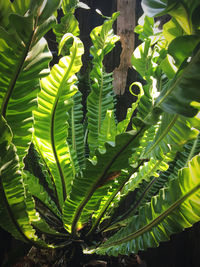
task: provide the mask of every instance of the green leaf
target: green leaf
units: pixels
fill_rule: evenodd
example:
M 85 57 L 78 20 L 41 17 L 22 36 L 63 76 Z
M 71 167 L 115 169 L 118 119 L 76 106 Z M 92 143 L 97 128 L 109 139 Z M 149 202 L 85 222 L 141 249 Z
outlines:
M 99 148 L 99 149 L 101 152 L 105 151 L 105 144 L 106 142 L 113 143 L 113 145 L 115 141 L 115 137 L 117 133 L 116 130 L 116 125 L 113 110 L 107 110 L 107 112 L 102 124 L 98 140 Z
M 49 28 L 49 23 L 52 24 L 52 20 L 48 20 L 44 23 L 45 25 L 38 26 L 36 22 L 34 25 L 34 19 L 32 14 L 23 17 L 17 14 L 10 14 L 9 19 L 10 25 L 9 32 L 0 27 L 0 88 L 0 113 L 5 117 L 13 131 L 13 142 L 15 145 L 20 159 L 20 163 L 22 166 L 22 160 L 26 153 L 32 137 L 32 112 L 36 105 L 36 98 L 39 87 L 39 78 L 46 76 L 49 72 L 48 65 L 51 58 L 51 54 L 48 48 L 46 40 L 43 38 L 38 39 L 38 34 L 42 28 L 43 35 Z M 24 8 L 23 4 L 20 8 Z
M 90 50 L 90 52 L 94 58 L 93 61 L 94 64 L 96 62 L 100 64 L 102 61 L 105 55 L 107 54 L 114 48 L 115 44 L 119 39 L 119 37 L 115 35 L 113 29 L 112 30 L 112 25 L 119 15 L 119 12 L 115 12 L 117 13 L 113 13 L 112 17 L 104 22 L 104 24 L 93 29 L 90 35 L 91 39 L 92 39 L 93 45 Z
M 128 182 L 125 186 L 122 191 L 122 195 L 120 198 L 120 203 L 118 200 L 120 214 L 116 216 L 118 210 L 118 206 L 115 204 L 114 212 L 112 216 L 111 227 L 109 223 L 109 227 L 106 231 L 114 227 L 118 228 L 118 224 L 122 225 L 126 225 L 130 218 L 125 220 L 128 216 L 136 214 L 139 208 L 146 203 L 150 201 L 152 196 L 156 195 L 160 189 L 168 184 L 170 180 L 176 178 L 180 169 L 186 166 L 193 156 L 198 154 L 200 150 L 200 140 L 198 135 L 197 139 L 191 141 L 183 147 L 183 151 L 177 153 L 176 158 L 174 152 L 171 152 L 159 160 L 156 160 L 152 157 L 149 162 L 140 167 L 139 172 L 133 174 Z M 136 193 L 134 200 L 130 206 L 125 211 L 122 206 L 125 199 L 129 197 L 129 190 L 133 191 L 137 188 L 139 188 Z M 160 169 L 162 172 L 157 173 L 156 169 Z M 169 163 L 169 170 L 168 168 Z
M 8 25 L 9 21 L 9 15 L 11 12 L 11 5 L 10 1 L 4 0 L 2 0 L 0 3 L 0 25 L 5 28 Z
M 64 35 L 64 34 L 69 33 L 73 34 L 74 36 L 78 36 L 80 32 L 78 22 L 74 15 L 72 13 L 68 13 L 64 15 L 65 16 L 61 18 L 61 22 L 60 23 L 55 25 L 53 29 L 54 34 L 55 32 L 56 38 L 57 43 L 60 43 L 61 40 Z M 70 44 L 66 44 L 64 48 L 64 52 L 62 52 L 62 55 L 66 55 L 69 51 L 71 44 L 70 42 Z
M 69 130 L 68 139 L 67 139 L 71 147 L 71 150 L 73 150 L 75 155 L 76 155 L 77 159 L 73 159 L 76 160 L 78 161 L 79 169 L 82 169 L 85 165 L 84 141 L 83 122 L 82 124 L 83 118 L 83 114 L 82 99 L 82 95 L 80 91 L 77 91 L 77 92 L 73 97 L 74 104 L 69 112 Z
M 137 97 L 137 99 L 133 104 L 132 102 L 132 107 L 127 109 L 127 111 L 126 118 L 122 121 L 117 124 L 117 134 L 123 133 L 126 132 L 127 129 L 129 124 L 130 124 L 131 118 L 133 114 L 134 110 L 135 111 L 139 104 L 142 96 L 144 95 L 143 87 L 142 87 L 141 83 L 137 82 L 133 82 L 129 87 L 129 89 L 130 93 L 136 97 Z M 139 89 L 139 93 L 137 95 L 133 93 L 132 88 L 133 86 L 137 86 Z M 133 127 L 134 129 L 134 124 Z
M 60 50 L 68 39 L 73 38 L 74 40 L 72 47 L 70 49 L 70 55 L 61 58 L 58 64 L 54 65 L 49 76 L 45 78 L 41 79 L 41 91 L 38 96 L 38 108 L 34 113 L 34 130 L 36 146 L 39 150 L 49 169 L 54 180 L 60 207 L 62 209 L 63 202 L 66 197 L 66 193 L 69 193 L 71 186 L 71 180 L 74 174 L 73 165 L 71 165 L 72 161 L 68 145 L 66 139 L 67 139 L 68 125 L 68 115 L 67 113 L 71 107 L 69 100 L 75 93 L 77 90 L 76 84 L 77 78 L 75 74 L 79 71 L 82 64 L 81 57 L 84 51 L 82 42 L 71 34 L 66 34 L 61 41 L 60 46 Z
M 88 143 L 90 150 L 90 155 L 94 156 L 95 149 L 98 147 L 98 137 L 100 133 L 102 123 L 106 115 L 107 110 L 112 110 L 114 107 L 113 99 L 112 82 L 112 73 L 106 73 L 103 66 L 103 60 L 104 56 L 112 50 L 115 46 L 115 42 L 119 40 L 119 37 L 115 36 L 113 31 L 112 26 L 117 17 L 118 17 L 119 13 L 114 13 L 111 19 L 105 21 L 103 25 L 97 27 L 91 32 L 90 36 L 94 45 L 90 48 L 90 52 L 93 57 L 92 64 L 93 64 L 93 68 L 90 74 L 91 84 L 91 92 L 87 99 L 87 106 L 88 114 L 87 112 L 88 122 L 88 128 L 89 132 L 88 137 Z
M 153 35 L 154 19 L 145 15 L 144 13 L 139 19 L 138 21 L 138 25 L 134 28 L 135 33 L 139 34 L 139 39 L 143 41 L 144 41 L 149 37 Z
M 88 143 L 90 150 L 90 155 L 93 156 L 96 148 L 98 147 L 98 140 L 103 122 L 103 121 L 106 116 L 107 110 L 112 110 L 114 107 L 113 97 L 112 88 L 113 90 L 112 81 L 112 73 L 108 74 L 104 72 L 104 71 L 100 66 L 96 65 L 93 69 L 90 74 L 90 78 L 94 81 L 92 84 L 92 90 L 87 99 L 87 106 L 88 114 L 87 112 L 88 122 L 88 128 L 89 132 L 88 137 Z
M 130 177 L 132 175 L 126 171 L 121 170 L 123 171 L 117 172 L 112 172 L 110 178 L 108 179 L 112 180 L 106 183 L 109 183 L 109 189 L 108 189 L 106 194 L 101 198 L 101 202 L 98 208 L 93 214 L 93 221 L 92 226 L 90 230 L 87 234 L 87 236 L 91 236 L 99 225 L 101 221 L 104 222 L 104 219 L 108 219 L 110 216 L 110 214 L 115 207 L 118 206 L 120 197 L 120 193 L 123 187 Z M 132 173 L 136 170 L 131 170 Z M 112 217 L 110 219 L 112 222 Z M 113 180 L 115 182 L 111 182 Z
M 131 59 L 132 64 L 135 70 L 145 79 L 145 77 L 149 74 L 147 74 L 149 70 L 149 59 L 152 51 L 150 45 L 150 40 L 148 40 L 144 42 L 135 49 Z
M 27 176 L 29 176 L 29 180 L 32 179 L 33 175 L 32 175 L 27 172 L 23 172 L 22 174 L 22 178 L 24 183 L 25 191 L 25 201 L 27 209 L 26 208 L 27 211 L 30 223 L 38 230 L 44 234 L 46 234 L 56 236 L 60 236 L 61 234 L 53 229 L 48 225 L 44 219 L 42 219 L 40 214 L 36 211 L 36 207 L 35 202 L 33 198 L 31 192 L 33 190 L 30 187 L 30 183 L 28 182 L 27 181 Z M 37 195 L 42 193 L 45 191 L 42 192 L 38 190 L 37 193 Z M 53 201 L 51 199 L 51 205 Z M 33 186 L 33 182 L 32 184 L 31 186 Z M 30 189 L 31 189 L 31 191 L 29 191 Z M 49 198 L 50 197 L 46 198 L 49 199 Z
M 155 80 L 152 76 L 151 78 L 145 86 L 143 86 L 143 90 L 144 94 L 141 97 L 137 107 L 137 116 L 135 117 L 133 117 L 133 128 L 137 128 L 138 124 L 140 126 L 141 123 L 144 123 L 149 126 L 154 125 L 159 121 L 159 118 L 162 112 L 161 110 L 155 108 L 154 110 L 153 108 L 155 100 L 156 99 L 158 94 L 157 89 L 155 85 L 156 79 Z
M 182 36 L 183 32 L 183 30 L 176 20 L 173 17 L 172 19 L 163 25 L 163 34 L 169 45 L 169 42 L 170 44 L 172 40 L 179 36 Z
M 168 240 L 170 235 L 189 227 L 200 219 L 199 205 L 200 197 L 200 184 L 198 171 L 200 166 L 200 156 L 196 156 L 190 161 L 189 166 L 179 171 L 178 177 L 170 182 L 168 187 L 161 190 L 160 191 L 158 196 L 152 198 L 151 202 L 142 207 L 139 211 L 139 215 L 133 217 L 130 223 L 109 239 L 96 250 L 97 253 L 102 254 L 114 255 L 136 253 L 140 250 L 143 250 L 149 247 L 156 247 L 160 242 Z
M 197 31 L 200 29 L 200 20 L 198 15 L 200 11 L 200 5 L 198 5 L 195 10 L 194 10 L 192 14 L 191 19 L 193 26 L 194 30 Z
M 11 8 L 13 12 L 18 14 L 24 16 L 28 9 L 30 5 L 31 0 L 13 0 L 15 1 L 11 3 Z
M 37 12 L 39 15 L 38 21 L 38 25 L 42 25 L 46 21 L 52 16 L 54 16 L 53 14 L 55 13 L 60 6 L 62 2 L 62 0 L 47 0 L 42 0 L 42 5 L 41 3 L 37 11 Z M 33 0 L 31 1 L 32 5 L 35 5 L 35 1 L 37 3 L 39 1 L 39 4 L 41 1 L 41 0 L 37 0 L 37 1 Z
M 168 168 L 169 167 L 167 163 L 166 162 L 167 157 L 159 160 L 152 158 L 142 166 L 139 168 L 138 172 L 131 176 L 128 182 L 124 187 L 122 191 L 122 194 L 126 193 L 126 195 L 129 190 L 134 191 L 135 189 L 140 187 L 140 185 L 142 182 L 144 180 L 148 182 L 150 181 L 151 177 L 159 177 L 159 172 L 166 171 Z
M 192 26 L 190 22 L 190 18 L 188 13 L 189 13 L 186 7 L 181 3 L 179 3 L 174 9 L 170 10 L 169 14 L 174 17 L 179 24 L 186 33 L 187 35 L 192 34 L 193 31 Z
M 197 113 L 200 100 L 199 87 L 200 79 L 199 75 L 200 65 L 200 50 L 198 50 L 196 54 L 191 58 L 189 63 L 187 63 L 185 68 L 180 69 L 174 79 L 169 82 L 167 87 L 163 90 L 159 96 L 156 101 L 156 107 L 159 107 L 165 111 L 169 113 L 175 114 L 177 113 L 184 116 L 191 117 L 195 116 Z
M 21 173 L 19 170 L 19 162 L 14 145 L 11 143 L 11 139 L 12 135 L 10 129 L 4 119 L 1 116 L 0 125 L 0 145 L 1 149 L 0 160 L 0 214 L 1 218 L 0 222 L 1 226 L 7 231 L 11 233 L 16 239 L 19 239 L 25 242 L 30 242 L 41 247 L 47 247 L 48 245 L 43 241 L 38 238 L 34 230 L 30 224 L 25 201 L 24 185 L 23 185 L 21 177 Z
M 25 181 L 28 187 L 28 190 L 34 198 L 40 200 L 43 205 L 45 205 L 57 218 L 61 219 L 61 214 L 57 207 L 55 203 L 52 199 L 48 193 L 45 189 L 43 185 L 40 184 L 40 179 L 36 177 L 30 173 L 26 171 L 23 171 L 23 178 Z
M 200 36 L 196 35 L 183 35 L 185 36 L 180 36 L 173 40 L 170 44 L 168 48 L 168 52 L 175 60 L 175 64 L 179 66 L 182 64 L 185 59 L 191 56 L 194 50 L 200 41 Z M 178 50 L 177 48 L 178 46 Z
M 195 10 L 196 8 L 199 4 L 199 0 L 192 0 L 189 2 L 186 0 L 182 0 L 184 5 L 188 11 L 189 14 L 192 14 Z
M 27 170 L 36 177 L 40 177 L 40 183 L 47 189 L 50 196 L 55 199 L 56 198 L 56 194 L 55 185 L 48 169 L 47 165 L 46 165 L 44 160 L 43 160 L 34 146 L 33 143 L 32 143 L 29 148 L 28 154 L 26 156 L 24 160 L 25 165 L 25 169 Z
M 159 178 L 153 179 L 152 182 L 148 183 L 144 183 L 141 185 L 139 193 L 136 196 L 135 201 L 137 202 L 138 198 L 140 198 L 140 206 L 147 202 L 149 202 L 152 196 L 156 195 L 160 189 L 168 184 L 170 180 L 176 178 L 178 174 L 179 169 L 180 169 L 187 166 L 189 161 L 196 155 L 199 154 L 200 148 L 200 136 L 198 136 L 197 139 L 190 141 L 183 147 L 183 151 L 178 152 L 176 156 L 173 161 L 169 163 L 169 167 L 168 170 L 160 174 Z M 142 194 L 142 199 L 141 197 Z
M 70 12 L 74 13 L 75 9 L 76 8 L 78 3 L 79 3 L 79 0 L 63 0 L 62 3 L 62 7 L 64 14 L 68 14 L 66 13 Z
M 118 224 L 123 225 L 127 225 L 128 216 L 130 220 L 130 217 L 136 214 L 139 207 L 148 190 L 147 185 L 154 183 L 154 180 L 158 180 L 161 173 L 169 168 L 168 162 L 173 160 L 175 153 L 166 155 L 162 160 L 157 160 L 152 158 L 147 162 L 141 161 L 141 163 L 138 167 L 136 171 L 131 174 L 129 171 L 130 175 L 128 180 L 121 190 L 120 195 L 118 201 L 114 207 L 112 211 L 112 216 L 109 224 L 105 231 L 108 231 L 114 227 L 118 228 Z M 124 210 L 126 200 L 130 199 L 131 192 L 135 191 L 134 192 L 136 197 L 132 198 L 132 201 L 128 207 Z
M 156 16 L 159 15 L 166 14 L 166 13 L 177 5 L 176 1 L 170 0 L 142 0 L 142 6 L 144 13 L 150 17 Z
M 175 61 L 173 57 L 168 54 L 167 54 L 166 58 L 163 60 L 162 61 L 160 65 L 162 70 L 166 75 L 168 78 L 169 79 L 173 79 L 176 74 L 176 73 L 178 69 L 175 65 Z
M 192 123 L 193 120 L 189 120 L 185 117 L 164 113 L 161 120 L 161 123 L 155 136 L 153 141 L 149 143 L 143 156 L 141 157 L 152 157 L 155 159 L 162 159 L 168 152 L 173 151 L 177 151 L 189 140 L 196 138 L 199 132 L 198 130 L 191 128 L 194 126 Z
M 131 155 L 136 149 L 139 145 L 139 137 L 143 130 L 139 132 L 132 132 L 126 133 L 116 136 L 116 141 L 114 146 L 106 142 L 106 152 L 103 154 L 97 151 L 96 153 L 97 161 L 94 165 L 89 159 L 87 162 L 86 168 L 83 173 L 76 177 L 73 182 L 71 194 L 67 197 L 63 211 L 63 219 L 66 229 L 70 231 L 75 235 L 76 228 L 78 222 L 78 227 L 87 221 L 93 211 L 97 210 L 100 203 L 102 197 L 106 194 L 109 187 L 106 183 L 109 176 L 112 172 L 120 171 L 121 169 L 129 166 L 129 162 L 128 159 Z

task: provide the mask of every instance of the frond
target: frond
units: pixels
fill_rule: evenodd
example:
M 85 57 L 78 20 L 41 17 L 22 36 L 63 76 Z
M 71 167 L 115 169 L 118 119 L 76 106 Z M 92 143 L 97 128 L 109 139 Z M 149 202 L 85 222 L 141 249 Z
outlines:
M 114 104 L 112 90 L 112 73 L 106 73 L 104 69 L 103 62 L 104 56 L 108 53 L 113 49 L 115 44 L 119 39 L 113 32 L 112 26 L 118 15 L 118 13 L 114 13 L 111 19 L 105 21 L 103 25 L 95 28 L 90 34 L 93 44 L 90 50 L 90 52 L 93 57 L 92 63 L 94 67 L 90 73 L 91 85 L 92 86 L 91 91 L 87 99 L 87 106 L 88 114 L 87 112 L 89 134 L 88 135 L 88 143 L 90 150 L 91 156 L 94 156 L 95 149 L 98 147 L 98 137 L 100 133 L 102 123 L 106 115 L 107 110 L 111 110 L 114 108 Z
M 61 209 L 66 196 L 70 191 L 72 179 L 75 173 L 75 171 L 68 143 L 67 144 L 68 124 L 68 112 L 72 105 L 71 97 L 76 93 L 77 89 L 76 84 L 77 78 L 75 75 L 79 70 L 82 64 L 81 59 L 84 50 L 82 42 L 76 37 L 74 37 L 70 34 L 66 34 L 63 38 L 63 42 L 72 38 L 74 38 L 73 44 L 70 50 L 70 55 L 61 58 L 58 64 L 54 65 L 49 76 L 41 80 L 41 91 L 38 96 L 38 108 L 34 113 L 34 131 L 36 147 L 41 154 L 43 159 L 48 167 L 54 180 L 55 185 L 60 208 Z M 61 41 L 61 47 L 63 44 Z
M 164 113 L 161 119 L 161 123 L 157 131 L 153 141 L 149 143 L 143 155 L 142 156 L 146 158 L 150 158 L 152 157 L 161 161 L 164 156 L 165 155 L 171 151 L 177 151 L 188 141 L 197 137 L 199 132 L 198 130 L 194 129 L 194 127 L 196 123 L 196 118 L 193 120 L 182 116 L 167 114 L 169 113 Z
M 166 112 L 173 114 L 179 114 L 183 116 L 189 117 L 193 117 L 197 114 L 199 106 L 200 101 L 199 88 L 200 79 L 199 75 L 200 63 L 200 48 L 195 55 L 191 55 L 187 62 L 184 61 L 176 75 L 168 84 L 164 90 L 162 90 L 160 96 L 156 100 L 155 106 L 160 108 Z
M 77 92 L 73 97 L 74 104 L 70 110 L 69 113 L 69 130 L 68 139 L 67 139 L 71 148 L 71 150 L 74 156 L 74 163 L 76 160 L 78 165 L 77 168 L 77 173 L 79 168 L 80 171 L 85 165 L 85 156 L 84 141 L 83 120 L 83 107 L 81 101 L 82 103 L 82 95 L 80 91 L 77 91 Z
M 53 31 L 56 36 L 56 40 L 58 44 L 59 44 L 62 38 L 66 33 L 70 33 L 74 35 L 75 36 L 79 36 L 80 31 L 79 28 L 78 22 L 73 13 L 67 13 L 61 18 L 61 22 L 60 23 L 55 25 L 53 29 Z M 71 45 L 72 44 L 69 43 L 65 44 L 62 54 L 63 56 L 69 53 L 69 50 Z
M 118 232 L 99 247 L 96 251 L 97 253 L 102 254 L 114 255 L 123 254 L 137 253 L 138 250 L 143 250 L 149 247 L 156 247 L 160 242 L 169 240 L 170 235 L 191 226 L 200 219 L 199 207 L 200 189 L 199 175 L 198 172 L 200 165 L 200 156 L 196 156 L 189 162 L 189 166 L 179 171 L 178 175 L 179 176 L 169 182 L 169 187 L 160 190 L 159 195 L 151 199 L 151 202 L 140 208 L 139 215 L 134 216 L 129 224 Z
M 27 211 L 27 208 L 25 198 L 25 192 L 24 185 L 21 178 L 21 173 L 19 170 L 19 158 L 17 157 L 16 150 L 13 144 L 11 143 L 12 139 L 12 135 L 10 129 L 4 119 L 1 116 L 0 125 L 0 145 L 1 149 L 0 174 L 0 214 L 1 218 L 0 222 L 1 226 L 7 231 L 11 233 L 16 239 L 19 239 L 25 242 L 30 242 L 34 245 L 42 247 L 49 247 L 43 240 L 39 239 L 34 228 L 31 226 Z
M 46 40 L 42 36 L 48 31 L 50 26 L 55 23 L 55 19 L 52 13 L 58 6 L 56 1 L 51 4 L 51 12 L 41 14 L 37 12 L 40 7 L 37 3 L 33 3 L 29 10 L 29 15 L 23 17 L 25 10 L 27 11 L 28 2 L 15 1 L 15 2 L 11 4 L 11 7 L 17 14 L 11 13 L 9 16 L 9 24 L 8 29 L 0 27 L 0 34 L 1 38 L 0 43 L 0 88 L 0 114 L 6 119 L 13 131 L 13 142 L 17 149 L 20 160 L 20 164 L 22 165 L 22 160 L 28 149 L 32 135 L 32 125 L 33 123 L 32 112 L 36 107 L 36 98 L 39 88 L 39 78 L 46 76 L 49 72 L 48 65 L 51 59 L 51 54 L 48 48 Z M 51 1 L 47 1 L 45 8 L 48 8 Z M 36 20 L 38 24 L 33 23 Z
M 120 171 L 120 170 L 129 166 L 129 158 L 133 152 L 139 145 L 139 134 L 133 131 L 133 132 L 126 133 L 116 136 L 115 145 L 106 143 L 106 152 L 102 154 L 98 151 L 96 153 L 96 164 L 89 160 L 87 161 L 86 168 L 83 173 L 76 177 L 73 182 L 72 189 L 70 196 L 66 199 L 65 206 L 63 210 L 64 217 L 63 218 L 65 226 L 68 230 L 73 232 L 73 235 L 76 231 L 77 222 L 80 226 L 87 221 L 93 211 L 97 210 L 100 204 L 102 197 L 107 194 L 108 190 L 110 186 L 106 183 L 107 179 L 112 172 Z

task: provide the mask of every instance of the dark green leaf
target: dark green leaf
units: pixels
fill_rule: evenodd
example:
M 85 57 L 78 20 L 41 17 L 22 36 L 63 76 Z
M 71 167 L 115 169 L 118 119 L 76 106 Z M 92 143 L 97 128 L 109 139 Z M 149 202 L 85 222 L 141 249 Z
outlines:
M 175 60 L 175 64 L 179 66 L 182 64 L 185 59 L 191 56 L 194 50 L 200 41 L 200 36 L 194 35 L 183 35 L 185 36 L 180 36 L 173 40 L 170 44 L 168 48 L 168 53 L 173 56 L 173 57 Z M 177 48 L 178 46 L 178 50 Z
M 187 64 L 185 68 L 181 69 L 175 77 L 161 93 L 156 102 L 156 107 L 161 107 L 164 111 L 175 114 L 176 113 L 183 115 L 183 116 L 192 117 L 196 115 L 198 110 L 200 99 L 199 88 L 200 78 L 199 74 L 200 68 L 200 50 L 198 50 L 196 54 L 192 57 L 191 61 Z
M 11 133 L 9 128 L 4 119 L 1 116 L 0 125 L 0 146 L 1 148 L 0 161 L 0 214 L 1 218 L 0 223 L 2 227 L 13 235 L 17 239 L 19 239 L 25 242 L 30 242 L 39 246 L 44 247 L 48 246 L 45 242 L 39 239 L 30 223 L 29 218 L 27 213 L 27 209 L 25 201 L 25 196 L 24 185 L 21 178 L 21 174 L 19 170 L 19 162 L 14 145 L 11 142 Z
M 65 205 L 63 211 L 64 216 L 63 218 L 65 226 L 70 232 L 72 227 L 72 232 L 76 232 L 76 226 L 81 216 L 82 216 L 80 224 L 85 223 L 88 218 L 90 217 L 92 212 L 97 209 L 100 203 L 101 199 L 106 193 L 110 185 L 101 186 L 106 182 L 108 177 L 110 173 L 118 171 L 129 166 L 129 162 L 128 160 L 132 153 L 136 150 L 139 145 L 139 138 L 140 134 L 133 131 L 133 132 L 126 133 L 116 136 L 116 141 L 115 145 L 113 144 L 106 143 L 106 152 L 103 154 L 97 151 L 96 155 L 97 159 L 97 163 L 95 164 L 88 160 L 87 163 L 86 168 L 83 172 L 83 174 L 81 174 L 74 179 L 70 196 L 66 200 Z M 83 214 L 81 214 L 83 210 Z M 80 226 L 78 223 L 78 227 Z
M 98 248 L 96 253 L 103 254 L 114 255 L 136 253 L 140 250 L 143 250 L 149 247 L 156 247 L 160 242 L 168 240 L 170 235 L 191 226 L 200 219 L 199 205 L 200 195 L 200 184 L 198 171 L 200 166 L 200 156 L 195 156 L 190 162 L 188 167 L 179 171 L 178 177 L 170 182 L 169 187 L 160 190 L 159 195 L 153 198 L 150 203 L 148 203 L 139 210 L 139 215 L 133 217 L 130 223 Z

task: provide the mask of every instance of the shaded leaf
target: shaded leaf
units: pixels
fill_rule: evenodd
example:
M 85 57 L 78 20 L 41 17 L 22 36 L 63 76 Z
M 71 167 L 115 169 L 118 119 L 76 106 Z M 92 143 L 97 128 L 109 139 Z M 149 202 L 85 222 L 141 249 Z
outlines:
M 161 93 L 159 97 L 157 98 L 156 102 L 156 106 L 161 108 L 165 111 L 173 114 L 177 113 L 188 117 L 192 117 L 196 115 L 198 110 L 197 109 L 199 105 L 200 100 L 199 87 L 200 79 L 199 75 L 200 63 L 200 49 L 192 58 L 190 62 L 186 66 L 185 68 L 179 70 L 179 71 L 175 77 Z
M 180 66 L 183 61 L 190 56 L 192 56 L 192 54 L 194 50 L 200 41 L 200 36 L 196 35 L 183 35 L 185 36 L 180 36 L 173 40 L 170 44 L 168 48 L 168 52 L 175 60 L 176 65 Z M 178 46 L 178 50 L 177 48 Z
M 76 226 L 81 216 L 81 224 L 86 222 L 91 215 L 91 212 L 95 211 L 98 207 L 100 203 L 101 199 L 106 193 L 109 187 L 109 185 L 105 183 L 107 181 L 108 175 L 112 172 L 118 171 L 124 168 L 128 167 L 129 163 L 128 158 L 130 157 L 134 150 L 136 150 L 139 145 L 139 133 L 132 131 L 134 132 L 125 133 L 121 135 L 116 136 L 116 141 L 114 146 L 106 142 L 106 152 L 103 154 L 97 151 L 96 158 L 97 156 L 97 163 L 95 164 L 88 160 L 87 163 L 86 168 L 83 172 L 83 174 L 81 174 L 74 179 L 70 196 L 66 199 L 65 206 L 63 210 L 64 217 L 63 218 L 65 226 L 70 232 L 72 227 L 73 235 L 76 230 Z
M 200 156 L 195 156 L 190 162 L 188 167 L 179 171 L 178 177 L 170 182 L 168 188 L 165 188 L 160 191 L 158 196 L 152 198 L 151 202 L 142 207 L 139 211 L 139 215 L 133 217 L 130 223 L 109 239 L 96 250 L 97 253 L 102 254 L 114 255 L 123 254 L 137 253 L 138 250 L 143 250 L 149 247 L 156 247 L 160 242 L 168 240 L 170 235 L 174 233 L 179 232 L 185 228 L 190 227 L 196 222 L 199 221 L 200 215 L 199 209 L 200 185 L 198 171 L 200 164 Z
M 161 123 L 155 136 L 153 141 L 149 143 L 143 156 L 144 157 L 152 157 L 155 159 L 162 160 L 163 157 L 169 152 L 174 150 L 176 151 L 180 149 L 187 141 L 193 139 L 197 137 L 199 132 L 198 130 L 191 128 L 195 125 L 192 124 L 192 120 L 188 120 L 187 118 L 181 116 L 164 113 L 161 120 Z
M 117 17 L 118 17 L 119 13 L 114 13 L 110 19 L 105 21 L 104 24 L 93 29 L 90 35 L 93 45 L 90 50 L 90 52 L 93 57 L 92 61 L 93 67 L 92 71 L 90 72 L 91 86 L 91 92 L 87 99 L 87 106 L 88 114 L 87 112 L 89 134 L 88 135 L 88 142 L 91 156 L 94 156 L 95 149 L 98 147 L 98 137 L 100 133 L 102 123 L 106 115 L 107 110 L 112 110 L 114 107 L 113 101 L 112 82 L 112 73 L 106 73 L 104 69 L 103 62 L 104 56 L 110 52 L 114 48 L 115 44 L 119 39 L 113 32 L 112 26 Z
M 48 245 L 43 241 L 39 239 L 30 223 L 29 218 L 27 213 L 27 209 L 25 201 L 25 196 L 24 185 L 21 178 L 21 173 L 19 170 L 19 160 L 16 154 L 16 150 L 14 146 L 11 142 L 11 132 L 5 120 L 1 116 L 0 125 L 0 145 L 1 149 L 0 164 L 0 192 L 1 190 L 0 199 L 0 214 L 1 218 L 0 222 L 1 226 L 7 231 L 11 233 L 16 239 L 19 239 L 25 242 L 30 242 L 41 247 L 47 247 Z
M 82 103 L 82 95 L 80 91 L 77 91 L 77 92 L 73 97 L 74 104 L 69 112 L 69 128 L 68 141 L 71 147 L 72 152 L 74 155 L 74 161 L 78 160 L 78 162 L 79 168 L 78 166 L 77 172 L 82 169 L 85 165 L 84 140 L 83 123 L 83 107 L 81 101 Z

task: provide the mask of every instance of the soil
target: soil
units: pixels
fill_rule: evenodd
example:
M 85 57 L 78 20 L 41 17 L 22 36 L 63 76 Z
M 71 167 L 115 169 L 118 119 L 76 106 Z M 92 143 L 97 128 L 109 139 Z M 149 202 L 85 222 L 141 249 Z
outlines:
M 116 257 L 100 256 L 95 254 L 91 255 L 83 255 L 79 250 L 79 256 L 77 252 L 76 253 L 77 255 L 74 255 L 73 259 L 70 259 L 69 255 L 63 251 L 47 250 L 43 249 L 39 249 L 32 247 L 26 256 L 22 257 L 18 262 L 12 265 L 12 267 L 70 267 L 147 267 L 146 263 L 140 259 L 139 255 L 121 256 Z

